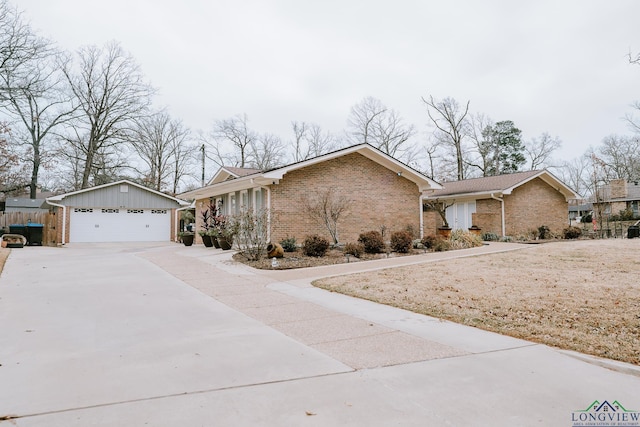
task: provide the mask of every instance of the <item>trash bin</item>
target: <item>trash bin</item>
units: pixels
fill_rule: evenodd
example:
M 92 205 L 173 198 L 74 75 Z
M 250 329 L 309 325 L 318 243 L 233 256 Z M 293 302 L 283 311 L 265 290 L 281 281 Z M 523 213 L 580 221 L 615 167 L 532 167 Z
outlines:
M 28 223 L 26 227 L 27 231 L 27 235 L 28 245 L 32 246 L 37 245 L 42 246 L 43 234 L 43 224 L 37 223 Z
M 12 224 L 9 226 L 10 232 L 10 234 L 18 234 L 27 237 L 27 230 L 25 225 L 23 224 Z
M 629 226 L 627 236 L 629 238 L 640 238 L 640 226 L 632 225 L 634 226 Z

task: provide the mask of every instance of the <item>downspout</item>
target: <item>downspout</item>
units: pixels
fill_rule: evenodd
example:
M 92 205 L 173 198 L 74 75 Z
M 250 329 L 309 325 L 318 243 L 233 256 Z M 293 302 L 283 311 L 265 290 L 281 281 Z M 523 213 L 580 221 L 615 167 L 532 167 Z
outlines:
M 268 234 L 267 239 L 270 243 L 271 239 L 271 192 L 269 187 L 265 186 L 261 186 L 262 189 L 266 190 L 267 194 L 267 226 L 267 230 Z
M 419 199 L 419 233 L 420 239 L 423 239 L 424 235 L 424 223 L 423 202 L 423 196 L 424 195 L 420 194 Z
M 62 208 L 62 228 L 61 245 L 65 245 L 66 241 L 65 242 L 66 234 L 66 206 L 61 204 L 54 203 L 46 199 L 45 199 L 47 204 L 48 204 L 55 207 Z
M 497 200 L 501 202 L 501 221 L 502 233 L 502 237 L 505 237 L 506 235 L 505 215 L 504 200 L 503 198 L 496 197 L 493 192 L 492 194 L 491 192 L 491 198 Z

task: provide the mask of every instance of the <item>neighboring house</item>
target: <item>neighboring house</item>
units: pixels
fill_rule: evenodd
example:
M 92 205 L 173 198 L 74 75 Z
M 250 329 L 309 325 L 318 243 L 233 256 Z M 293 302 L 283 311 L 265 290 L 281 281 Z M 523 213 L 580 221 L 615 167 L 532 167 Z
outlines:
M 579 223 L 582 219 L 584 217 L 590 214 L 593 210 L 593 203 L 588 203 L 583 200 L 576 200 L 569 203 L 569 219 L 571 223 Z
M 515 236 L 524 234 L 543 225 L 548 226 L 552 232 L 559 233 L 568 225 L 568 201 L 579 197 L 576 193 L 548 171 L 532 171 L 443 183 L 444 189 L 437 190 L 425 197 L 426 201 L 434 201 L 447 206 L 446 211 L 447 222 L 452 229 L 467 229 L 473 226 L 481 227 L 482 232 L 490 232 L 502 236 Z M 442 224 L 439 216 L 436 211 L 425 212 L 425 227 L 434 229 Z
M 68 242 L 118 242 L 141 241 L 173 241 L 176 235 L 177 209 L 189 206 L 189 203 L 126 180 L 111 183 L 47 198 L 46 202 L 48 206 L 57 211 L 57 242 L 64 244 Z
M 49 211 L 46 207 L 43 208 L 44 199 L 36 199 L 24 198 L 10 197 L 5 200 L 5 212 L 9 213 L 12 212 L 22 212 L 26 213 L 30 212 L 37 213 L 44 213 Z
M 603 186 L 598 189 L 596 199 L 593 204 L 594 206 L 594 211 L 599 212 L 602 208 L 602 212 L 605 216 L 612 215 L 618 215 L 622 211 L 628 210 L 632 213 L 634 218 L 640 217 L 640 186 L 638 181 L 628 182 L 624 179 L 617 179 L 609 181 L 609 184 Z
M 331 190 L 336 197 L 348 199 L 347 209 L 340 216 L 338 230 L 340 242 L 355 242 L 360 234 L 368 231 L 385 229 L 389 232 L 410 228 L 420 235 L 422 228 L 422 196 L 428 192 L 442 188 L 439 184 L 399 161 L 368 144 L 359 144 L 310 159 L 266 171 L 222 167 L 207 186 L 181 194 L 181 198 L 195 200 L 197 229 L 201 228 L 201 213 L 213 200 L 225 215 L 233 215 L 244 209 L 258 210 L 265 209 L 269 212 L 272 228 L 271 241 L 277 242 L 288 237 L 295 237 L 300 244 L 306 235 L 319 234 L 330 240 L 330 236 L 325 227 L 312 219 L 303 207 L 303 200 L 313 200 Z

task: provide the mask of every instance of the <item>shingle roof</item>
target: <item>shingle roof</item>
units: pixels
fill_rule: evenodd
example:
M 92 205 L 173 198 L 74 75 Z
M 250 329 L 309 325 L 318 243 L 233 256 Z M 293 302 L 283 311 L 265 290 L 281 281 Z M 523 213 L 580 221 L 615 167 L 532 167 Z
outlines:
M 228 167 L 224 166 L 223 168 L 230 172 L 238 177 L 246 176 L 261 172 L 261 170 L 253 168 Z
M 541 173 L 541 171 L 533 171 L 521 172 L 488 177 L 468 179 L 459 181 L 455 181 L 442 183 L 444 188 L 429 195 L 430 198 L 434 198 L 456 194 L 487 193 L 492 192 L 498 192 L 509 189 Z

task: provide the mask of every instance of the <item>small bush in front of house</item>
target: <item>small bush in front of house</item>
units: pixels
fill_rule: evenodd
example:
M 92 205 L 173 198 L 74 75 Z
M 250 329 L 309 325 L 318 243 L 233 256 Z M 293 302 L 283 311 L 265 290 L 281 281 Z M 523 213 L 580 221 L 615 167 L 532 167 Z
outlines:
M 412 235 L 407 231 L 397 231 L 391 234 L 390 245 L 393 251 L 400 253 L 408 253 L 413 245 L 412 239 Z
M 548 226 L 544 225 L 538 227 L 538 238 L 541 239 L 548 239 L 552 238 L 552 235 L 550 230 Z
M 328 240 L 318 235 L 310 235 L 306 236 L 303 244 L 303 251 L 305 255 L 310 256 L 316 257 L 320 257 L 324 256 L 329 248 L 330 244 Z
M 451 249 L 451 244 L 449 240 L 442 237 L 437 237 L 434 243 L 433 247 L 433 251 L 438 252 L 447 251 Z
M 580 237 L 582 233 L 582 230 L 578 227 L 571 226 L 564 229 L 563 230 L 563 238 L 566 239 L 576 239 Z
M 381 233 L 377 231 L 369 231 L 359 235 L 358 242 L 362 244 L 366 253 L 371 253 L 371 254 L 383 252 L 385 248 L 385 244 Z
M 344 253 L 347 254 L 351 255 L 357 258 L 359 258 L 363 255 L 364 251 L 364 245 L 361 243 L 346 243 L 344 247 Z
M 421 243 L 425 249 L 433 249 L 438 239 L 438 237 L 434 235 L 427 235 L 426 237 L 425 235 L 421 241 Z
M 280 244 L 285 252 L 295 252 L 297 249 L 297 243 L 295 237 L 288 237 L 280 241 Z
M 490 232 L 485 232 L 484 234 L 483 232 L 481 237 L 483 241 L 498 241 L 501 239 L 500 238 L 496 233 Z
M 482 246 L 482 241 L 480 237 L 474 234 L 463 230 L 459 229 L 452 232 L 449 240 L 451 249 L 465 249 L 480 246 Z

